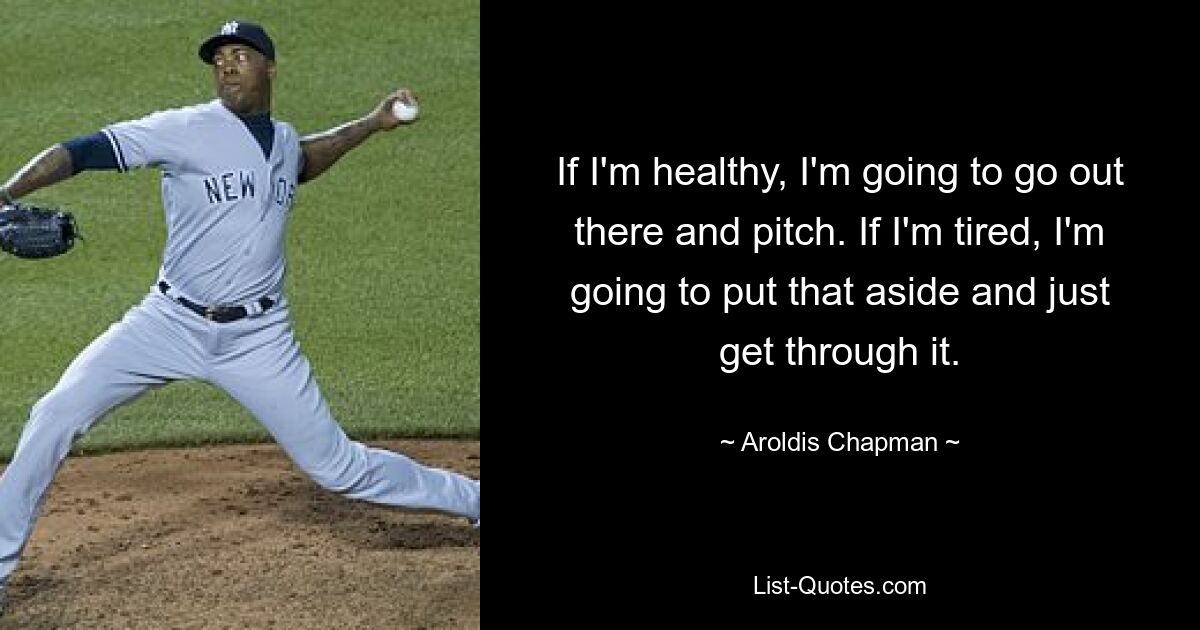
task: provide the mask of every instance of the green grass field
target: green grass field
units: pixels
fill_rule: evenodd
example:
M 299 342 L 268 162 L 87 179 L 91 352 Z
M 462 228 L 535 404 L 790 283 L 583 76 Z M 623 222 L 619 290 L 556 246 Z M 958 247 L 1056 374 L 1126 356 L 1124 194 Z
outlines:
M 6 179 L 43 148 L 114 122 L 214 98 L 209 69 L 196 56 L 197 45 L 230 17 L 261 22 L 275 40 L 279 58 L 272 114 L 307 135 L 363 115 L 393 88 L 412 86 L 422 103 L 420 123 L 373 137 L 315 182 L 300 188 L 290 223 L 288 292 L 299 341 L 340 424 L 360 440 L 388 436 L 478 436 L 480 421 L 480 73 L 478 0 L 228 2 L 201 0 L 165 3 L 142 0 L 5 1 L 6 33 L 0 40 L 0 178 Z M 0 253 L 0 460 L 10 457 L 31 405 L 52 386 L 74 356 L 145 294 L 156 277 L 165 233 L 156 171 L 87 173 L 33 195 L 29 199 L 75 210 L 87 241 L 65 256 L 48 261 L 22 261 Z M 174 383 L 118 409 L 76 445 L 76 452 L 266 439 L 255 420 L 219 390 L 203 383 Z

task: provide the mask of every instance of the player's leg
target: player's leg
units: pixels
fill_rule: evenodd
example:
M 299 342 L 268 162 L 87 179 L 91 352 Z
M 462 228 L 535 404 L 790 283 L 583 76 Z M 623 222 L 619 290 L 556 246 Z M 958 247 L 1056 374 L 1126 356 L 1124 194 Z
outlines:
M 392 506 L 436 510 L 475 519 L 479 518 L 479 483 L 455 472 L 425 466 L 399 453 L 369 447 L 350 440 L 334 419 L 314 379 L 309 363 L 298 348 L 285 312 L 264 315 L 273 319 L 268 324 L 246 332 L 239 340 L 241 355 L 237 361 L 215 366 L 212 379 L 258 418 L 298 466 L 321 486 L 348 497 Z
M 73 443 L 111 409 L 134 398 L 153 386 L 196 375 L 195 364 L 188 349 L 180 348 L 183 337 L 173 330 L 162 309 L 149 304 L 153 298 L 130 310 L 125 317 L 92 342 L 69 366 L 53 389 L 36 403 L 24 428 L 12 460 L 0 477 L 0 581 L 4 580 L 14 569 L 32 530 L 50 484 Z

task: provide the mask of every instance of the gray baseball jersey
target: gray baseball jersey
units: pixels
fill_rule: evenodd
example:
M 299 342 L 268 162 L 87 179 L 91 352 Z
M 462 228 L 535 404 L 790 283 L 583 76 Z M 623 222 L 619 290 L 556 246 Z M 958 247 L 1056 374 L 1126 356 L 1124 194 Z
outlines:
M 203 304 L 238 304 L 282 292 L 285 267 L 284 251 L 286 219 L 294 201 L 302 157 L 298 135 L 290 124 L 277 122 L 269 158 L 239 118 L 216 100 L 206 104 L 155 113 L 142 119 L 113 125 L 102 130 L 112 143 L 121 170 L 152 166 L 162 169 L 162 192 L 168 236 L 163 255 L 161 275 L 181 294 Z

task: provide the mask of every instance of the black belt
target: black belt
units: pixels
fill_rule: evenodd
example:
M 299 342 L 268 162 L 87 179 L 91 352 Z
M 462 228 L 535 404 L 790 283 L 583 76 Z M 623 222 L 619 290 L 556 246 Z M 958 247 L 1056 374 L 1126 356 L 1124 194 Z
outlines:
M 172 296 L 168 293 L 172 287 L 166 282 L 160 280 L 157 286 L 163 294 L 173 299 L 182 305 L 208 320 L 218 323 L 227 323 L 239 320 L 248 316 L 248 310 L 242 306 L 203 306 L 181 296 Z M 265 312 L 276 303 L 266 296 L 256 301 L 261 308 L 261 312 Z

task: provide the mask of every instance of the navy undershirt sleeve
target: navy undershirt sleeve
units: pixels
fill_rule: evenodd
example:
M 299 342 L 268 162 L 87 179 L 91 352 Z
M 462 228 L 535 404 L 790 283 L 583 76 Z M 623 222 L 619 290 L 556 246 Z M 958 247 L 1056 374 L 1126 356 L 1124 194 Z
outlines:
M 112 144 L 101 131 L 90 135 L 78 137 L 62 143 L 64 147 L 70 154 L 72 161 L 73 175 L 85 170 L 119 170 L 117 161 Z

